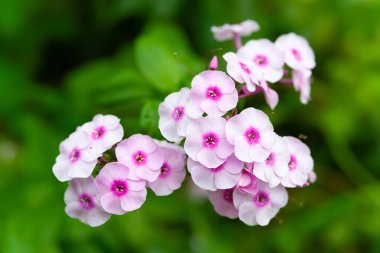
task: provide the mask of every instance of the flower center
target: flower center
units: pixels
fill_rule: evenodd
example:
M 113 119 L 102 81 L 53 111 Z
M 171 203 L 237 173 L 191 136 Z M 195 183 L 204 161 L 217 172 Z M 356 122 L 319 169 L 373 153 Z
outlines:
M 92 197 L 89 195 L 85 193 L 83 193 L 83 194 L 79 196 L 79 201 L 80 203 L 83 208 L 89 210 L 87 209 L 92 209 L 95 205 L 95 204 Z
M 256 128 L 251 127 L 249 128 L 245 131 L 245 134 L 244 134 L 249 144 L 255 144 L 259 141 L 260 137 L 260 135 Z
M 262 55 L 256 55 L 254 59 L 253 60 L 254 63 L 259 66 L 262 67 L 266 66 L 269 62 L 268 58 L 266 56 Z
M 263 207 L 267 205 L 268 204 L 270 199 L 268 194 L 266 192 L 260 191 L 258 192 L 257 192 L 253 199 L 254 203 L 259 207 Z
M 105 135 L 106 131 L 105 127 L 101 126 L 99 127 L 98 127 L 95 129 L 94 130 L 91 135 L 93 139 L 96 139 L 94 140 L 100 139 Z
M 269 166 L 273 166 L 275 163 L 275 154 L 273 153 L 271 153 L 266 160 L 266 164 Z
M 297 61 L 301 61 L 302 59 L 302 58 L 300 53 L 297 49 L 293 48 L 292 47 L 291 52 Z
M 169 176 L 171 169 L 167 162 L 164 162 L 164 163 L 161 168 L 160 175 L 159 177 L 162 178 L 167 178 L 165 177 Z
M 182 119 L 184 115 L 184 110 L 186 109 L 182 106 L 178 106 L 176 107 L 175 107 L 172 113 L 172 118 L 176 121 L 178 121 Z
M 225 191 L 224 189 L 223 196 L 224 200 L 230 203 L 234 202 L 233 201 L 233 189 L 226 189 Z
M 145 153 L 141 151 L 138 151 L 132 155 L 132 159 L 137 166 L 144 165 L 146 163 L 147 157 Z
M 120 180 L 114 180 L 111 186 L 111 190 L 115 195 L 119 197 L 127 193 L 128 192 L 128 188 L 127 184 L 124 180 Z
M 69 160 L 71 163 L 75 163 L 76 162 L 80 159 L 81 155 L 81 151 L 77 148 L 75 148 L 70 152 L 69 156 Z
M 219 100 L 221 98 L 222 94 L 221 90 L 216 86 L 211 86 L 213 87 L 209 87 L 206 91 L 206 94 L 205 94 L 208 99 L 215 101 Z
M 296 169 L 297 165 L 297 161 L 295 156 L 293 155 L 291 155 L 290 162 L 289 161 L 288 166 L 290 171 L 294 171 Z
M 251 72 L 247 65 L 246 65 L 243 63 L 239 62 L 241 68 L 245 73 L 250 74 L 251 74 Z
M 203 145 L 204 147 L 213 149 L 214 148 L 218 145 L 219 140 L 218 136 L 214 133 L 213 132 L 209 132 L 209 133 L 204 134 L 202 138 L 203 138 Z

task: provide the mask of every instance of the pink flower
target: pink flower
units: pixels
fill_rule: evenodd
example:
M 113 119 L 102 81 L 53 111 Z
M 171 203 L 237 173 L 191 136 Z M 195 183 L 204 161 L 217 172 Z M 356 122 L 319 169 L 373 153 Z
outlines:
M 90 137 L 84 131 L 78 131 L 73 133 L 65 140 L 59 145 L 60 152 L 53 167 L 53 172 L 59 181 L 67 181 L 73 178 L 86 178 L 90 176 L 97 163 L 97 158 L 101 156 L 101 153 L 96 153 L 90 149 Z
M 85 132 L 90 136 L 91 142 L 91 148 L 95 150 L 95 152 L 101 153 L 109 149 L 123 138 L 124 131 L 120 123 L 120 119 L 113 115 L 103 115 L 99 114 L 94 117 L 92 121 L 86 123 L 78 129 Z
M 233 203 L 233 189 L 226 189 L 224 190 L 219 190 L 211 192 L 209 192 L 209 199 L 213 206 L 215 211 L 220 215 L 232 219 L 234 219 L 238 217 L 238 211 L 235 207 Z
M 278 93 L 274 90 L 270 88 L 266 81 L 262 81 L 264 82 L 261 82 L 261 87 L 263 91 L 266 103 L 267 103 L 272 110 L 277 106 L 279 99 Z
M 233 195 L 234 206 L 238 209 L 238 215 L 240 220 L 246 224 L 251 226 L 256 225 L 264 226 L 268 225 L 271 219 L 278 213 L 279 209 L 283 207 L 287 204 L 288 200 L 288 194 L 283 186 L 278 186 L 271 189 L 266 183 L 259 181 L 257 184 L 257 190 L 253 194 L 249 193 L 245 193 L 235 189 Z
M 212 26 L 211 29 L 212 33 L 213 33 L 216 40 L 221 41 L 232 39 L 236 36 L 248 36 L 254 32 L 258 31 L 260 28 L 257 22 L 256 22 L 252 20 L 247 20 L 239 24 L 225 24 L 222 26 L 216 27 L 218 26 Z
M 165 101 L 160 104 L 158 109 L 160 117 L 159 120 L 159 128 L 163 136 L 169 141 L 175 142 L 177 143 L 181 141 L 185 135 L 187 126 L 191 120 L 188 116 L 188 112 L 192 110 L 192 108 L 188 106 L 188 102 L 190 91 L 188 88 L 183 88 L 178 92 L 172 93 L 163 100 Z
M 288 33 L 290 34 L 281 35 L 275 42 L 276 47 L 284 53 L 285 59 L 286 64 L 295 70 L 311 70 L 316 66 L 314 53 L 308 42 L 305 38 L 294 33 Z
M 226 125 L 226 134 L 228 142 L 235 146 L 235 156 L 240 160 L 246 162 L 262 162 L 268 158 L 275 143 L 275 134 L 273 130 L 273 126 L 265 113 L 259 110 L 252 108 L 247 108 L 229 120 Z
M 238 94 L 233 80 L 224 72 L 215 70 L 207 70 L 202 72 L 194 77 L 191 84 L 192 86 L 190 93 L 189 107 L 193 108 L 195 111 L 189 112 L 189 116 L 193 118 L 199 118 L 204 112 L 211 116 L 222 116 L 228 111 L 236 107 L 238 100 Z
M 184 147 L 185 151 L 192 160 L 200 162 L 203 165 L 209 168 L 215 168 L 221 165 L 233 152 L 233 146 L 227 142 L 225 130 L 226 120 L 221 117 L 205 117 L 203 118 L 195 119 L 188 125 Z
M 199 186 L 200 188 L 211 191 L 214 191 L 218 189 L 228 189 L 234 187 L 237 183 L 241 177 L 243 167 L 244 163 L 239 160 L 232 154 L 225 162 L 217 167 L 213 168 L 208 168 L 200 163 L 196 162 L 189 158 L 187 163 L 188 165 L 188 169 L 195 184 Z
M 115 152 L 118 162 L 119 162 L 127 166 L 130 170 L 130 179 L 143 179 L 152 182 L 156 180 L 159 177 L 164 160 L 161 152 L 158 146 L 150 136 L 138 134 L 136 134 L 119 143 L 115 150 Z
M 99 198 L 103 209 L 110 213 L 120 215 L 140 208 L 145 201 L 147 193 L 146 188 L 146 182 L 143 180 L 135 180 L 131 179 L 130 170 L 121 163 L 113 162 L 105 165 L 96 178 L 96 183 L 98 184 L 99 192 Z
M 256 177 L 265 182 L 269 184 L 270 187 L 274 187 L 280 184 L 282 179 L 289 174 L 289 170 L 288 165 L 290 161 L 290 154 L 288 150 L 287 145 L 282 137 L 276 135 L 276 141 L 274 146 L 268 158 L 264 162 L 256 163 L 253 172 Z
M 163 165 L 161 166 L 160 173 L 159 177 L 154 181 L 148 183 L 149 186 L 156 195 L 161 196 L 169 195 L 175 190 L 179 189 L 186 176 L 185 165 L 185 153 L 183 149 L 177 145 L 164 142 L 159 142 L 159 147 L 161 150 L 162 156 L 164 159 Z
M 284 139 L 287 145 L 290 155 L 290 160 L 288 166 L 289 174 L 283 178 L 281 183 L 286 187 L 293 187 L 302 186 L 308 181 L 309 175 L 312 172 L 314 164 L 313 160 L 310 154 L 310 150 L 307 145 L 298 139 L 287 135 Z
M 250 193 L 252 193 L 256 191 L 257 187 L 257 182 L 259 181 L 253 173 L 251 168 L 247 168 L 248 167 L 246 164 L 246 168 L 244 168 L 242 172 L 242 174 L 236 186 L 237 189 L 243 192 Z M 251 165 L 254 166 L 253 162 Z
M 254 82 L 258 85 L 260 85 L 262 81 L 267 81 L 273 83 L 278 81 L 282 78 L 283 74 L 284 57 L 281 51 L 275 47 L 275 45 L 270 41 L 266 39 L 261 39 L 259 40 L 252 40 L 248 42 L 242 47 L 238 50 L 237 55 L 240 59 L 250 63 L 250 69 L 254 76 Z M 247 85 L 248 91 L 254 91 L 253 87 Z
M 300 71 L 298 70 L 293 70 L 292 73 L 292 79 L 294 87 L 296 91 L 300 91 L 300 99 L 301 103 L 306 104 L 308 103 L 310 99 L 311 87 L 311 71 L 307 70 Z
M 67 215 L 73 218 L 77 218 L 84 223 L 89 225 L 93 227 L 99 226 L 103 224 L 109 219 L 111 215 L 103 210 L 96 196 L 98 192 L 97 186 L 92 176 L 84 179 L 74 179 L 69 182 L 69 186 L 65 193 L 64 198 L 66 205 L 65 211 Z

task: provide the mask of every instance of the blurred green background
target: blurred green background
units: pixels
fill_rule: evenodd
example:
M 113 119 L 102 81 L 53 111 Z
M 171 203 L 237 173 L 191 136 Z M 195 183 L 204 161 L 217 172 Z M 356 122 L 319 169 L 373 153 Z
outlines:
M 9 253 L 50 252 L 212 252 L 380 252 L 380 134 L 380 1 L 372 0 L 321 1 L 313 0 L 293 1 L 195 0 L 117 0 L 113 1 L 13 0 L 0 2 L 0 252 Z M 58 182 L 50 171 L 58 152 L 58 144 L 81 124 L 90 120 L 95 113 L 111 113 L 121 117 L 126 136 L 138 132 L 161 138 L 157 128 L 157 105 L 166 95 L 190 83 L 192 76 L 203 70 L 214 54 L 220 56 L 233 49 L 232 43 L 218 43 L 213 40 L 210 30 L 211 25 L 240 22 L 246 19 L 258 20 L 262 28 L 253 38 L 266 37 L 273 40 L 281 34 L 293 31 L 307 37 L 315 51 L 317 61 L 312 88 L 312 100 L 306 107 L 300 104 L 298 94 L 286 87 L 274 87 L 280 94 L 280 103 L 274 112 L 270 112 L 261 94 L 246 101 L 247 106 L 255 106 L 269 113 L 277 132 L 282 135 L 305 135 L 313 154 L 318 181 L 309 188 L 289 190 L 290 202 L 267 227 L 249 227 L 237 220 L 232 221 L 215 214 L 210 203 L 206 200 L 192 196 L 187 181 L 182 189 L 167 197 L 156 197 L 150 193 L 147 201 L 140 210 L 121 216 L 114 216 L 103 227 L 91 228 L 65 215 L 63 197 L 67 184 Z

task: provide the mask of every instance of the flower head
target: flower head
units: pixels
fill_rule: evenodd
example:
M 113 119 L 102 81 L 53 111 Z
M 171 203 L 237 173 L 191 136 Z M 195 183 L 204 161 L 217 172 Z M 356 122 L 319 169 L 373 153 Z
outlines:
M 115 152 L 118 162 L 119 162 L 127 166 L 130 170 L 130 177 L 133 179 L 143 179 L 152 182 L 156 180 L 160 174 L 161 168 L 164 162 L 164 159 L 158 146 L 150 136 L 138 134 L 136 134 L 119 143 L 115 150 Z
M 288 194 L 283 186 L 278 186 L 271 189 L 266 183 L 259 181 L 257 184 L 256 192 L 252 193 L 246 193 L 235 189 L 233 195 L 233 199 L 235 207 L 238 208 L 238 213 L 239 219 L 243 221 L 246 224 L 251 226 L 256 225 L 264 226 L 268 225 L 271 219 L 278 213 L 279 209 L 283 207 L 287 204 L 288 200 Z
M 246 61 L 238 56 L 238 55 L 232 52 L 229 52 L 225 54 L 224 53 L 223 57 L 227 63 L 227 73 L 235 80 L 240 83 L 245 83 L 249 91 L 255 91 L 256 87 L 257 80 L 255 78 L 253 72 L 253 67 L 251 66 L 251 62 Z
M 224 190 L 219 190 L 211 192 L 209 192 L 209 199 L 213 206 L 215 211 L 220 215 L 232 219 L 234 219 L 238 217 L 238 211 L 235 207 L 233 203 L 233 189 L 226 189 Z
M 130 176 L 130 172 L 129 168 L 120 163 L 114 162 L 105 165 L 96 178 L 96 183 L 98 184 L 99 192 L 98 196 L 103 209 L 110 213 L 120 215 L 140 208 L 145 201 L 147 192 L 146 189 L 146 182 L 143 180 L 133 180 Z
M 224 163 L 214 168 L 210 168 L 206 167 L 200 163 L 193 161 L 190 157 L 188 160 L 188 169 L 195 184 L 199 186 L 200 188 L 211 191 L 214 191 L 218 189 L 228 189 L 234 187 L 238 182 L 241 176 L 244 163 L 239 160 L 233 155 L 229 156 Z
M 216 40 L 221 41 L 232 39 L 236 36 L 248 36 L 254 32 L 258 31 L 260 28 L 257 22 L 256 22 L 252 20 L 247 20 L 239 24 L 225 24 L 222 26 L 216 27 L 218 26 L 212 26 L 211 29 L 212 33 L 213 33 Z
M 192 110 L 192 108 L 188 106 L 188 102 L 190 91 L 188 88 L 183 88 L 178 92 L 172 93 L 168 96 L 165 99 L 159 106 L 158 110 L 160 115 L 159 122 L 159 128 L 162 134 L 168 141 L 177 142 L 181 141 L 185 135 L 187 126 L 191 120 L 188 116 L 188 112 Z
M 90 176 L 97 163 L 97 158 L 101 156 L 101 153 L 94 152 L 94 150 L 90 149 L 91 140 L 87 133 L 82 131 L 78 131 L 73 133 L 65 140 L 59 145 L 60 152 L 53 167 L 53 172 L 59 181 L 67 181 L 73 178 L 86 178 Z
M 299 186 L 301 187 L 308 181 L 309 175 L 312 172 L 314 164 L 313 160 L 310 154 L 310 150 L 307 145 L 298 139 L 287 135 L 284 139 L 287 145 L 290 155 L 290 160 L 288 164 L 288 170 L 289 172 L 287 176 L 282 179 L 281 183 L 286 187 L 295 187 Z
M 161 196 L 169 195 L 175 190 L 179 189 L 186 176 L 185 165 L 185 153 L 183 149 L 177 145 L 168 143 L 163 141 L 158 143 L 162 155 L 164 159 L 163 165 L 162 165 L 160 170 L 160 174 L 156 180 L 152 182 L 148 182 L 149 186 L 156 195 Z
M 84 179 L 74 179 L 69 182 L 69 186 L 65 193 L 64 198 L 66 206 L 65 211 L 69 216 L 73 218 L 77 218 L 81 221 L 93 227 L 99 226 L 103 224 L 110 218 L 110 214 L 104 211 L 99 202 L 97 198 L 98 189 L 96 184 L 92 176 Z
M 225 128 L 226 124 L 226 120 L 221 117 L 205 117 L 203 118 L 195 119 L 188 126 L 186 134 L 186 139 L 184 144 L 184 148 L 189 157 L 193 160 L 196 161 L 209 168 L 215 168 L 221 165 L 233 152 L 233 146 L 227 141 Z
M 235 149 L 235 156 L 240 160 L 246 162 L 262 162 L 267 159 L 275 143 L 275 134 L 273 130 L 273 126 L 265 113 L 259 110 L 252 108 L 247 108 L 230 119 L 229 120 L 226 125 L 226 134 L 228 142 L 234 145 Z
M 207 70 L 202 72 L 194 77 L 191 84 L 192 86 L 190 93 L 189 107 L 193 108 L 193 112 L 189 112 L 189 116 L 193 118 L 199 118 L 204 112 L 211 116 L 222 116 L 228 111 L 236 107 L 238 100 L 238 94 L 233 80 L 224 72 L 215 70 Z
M 112 147 L 115 144 L 120 141 L 123 137 L 124 132 L 122 127 L 120 123 L 120 119 L 113 115 L 103 115 L 99 114 L 94 116 L 93 120 L 82 125 L 79 130 L 86 132 L 90 136 L 91 144 L 91 149 L 95 149 L 95 152 L 101 153 Z

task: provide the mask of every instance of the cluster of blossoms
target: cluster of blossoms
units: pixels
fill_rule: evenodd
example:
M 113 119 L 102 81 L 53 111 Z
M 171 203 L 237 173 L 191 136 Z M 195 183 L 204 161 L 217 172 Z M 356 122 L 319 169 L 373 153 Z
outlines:
M 159 106 L 159 128 L 163 137 L 169 142 L 155 140 L 148 136 L 136 134 L 123 141 L 123 129 L 118 118 L 111 115 L 96 115 L 92 121 L 81 126 L 60 145 L 60 153 L 53 168 L 54 175 L 61 181 L 69 181 L 69 187 L 65 193 L 66 211 L 68 215 L 92 226 L 98 226 L 107 221 L 112 214 L 120 215 L 140 208 L 145 201 L 148 187 L 158 196 L 170 195 L 174 190 L 179 189 L 186 176 L 186 166 L 194 183 L 202 189 L 208 191 L 210 200 L 218 214 L 232 219 L 237 218 L 249 225 L 267 225 L 270 221 L 288 201 L 287 188 L 304 187 L 315 181 L 314 164 L 308 146 L 298 139 L 290 136 L 282 137 L 276 134 L 269 118 L 263 111 L 250 107 L 238 112 L 237 106 L 239 98 L 250 96 L 262 91 L 269 106 L 273 109 L 278 102 L 278 94 L 267 84 L 286 80 L 282 78 L 288 71 L 284 69 L 285 62 L 292 70 L 292 81 L 296 90 L 301 91 L 301 102 L 306 103 L 310 97 L 310 84 L 311 70 L 315 65 L 313 52 L 305 39 L 295 34 L 282 35 L 273 43 L 266 39 L 254 40 L 242 45 L 240 37 L 249 35 L 260 28 L 255 21 L 246 21 L 240 24 L 211 28 L 217 40 L 234 39 L 238 52 L 228 52 L 223 57 L 227 63 L 227 73 L 219 70 L 216 56 L 211 61 L 208 69 L 195 76 L 191 83 L 191 88 L 184 88 L 167 96 Z M 108 161 L 109 152 L 114 152 L 117 161 Z M 95 173 L 99 166 L 100 171 Z

